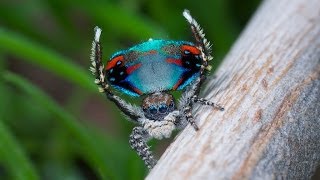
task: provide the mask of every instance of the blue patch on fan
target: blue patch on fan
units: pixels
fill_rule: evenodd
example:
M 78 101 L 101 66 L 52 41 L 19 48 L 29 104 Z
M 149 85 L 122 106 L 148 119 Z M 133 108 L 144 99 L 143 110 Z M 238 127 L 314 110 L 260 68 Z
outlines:
M 111 85 L 120 91 L 132 96 L 138 96 L 160 91 L 177 90 L 181 90 L 192 82 L 200 73 L 200 69 L 202 62 L 200 50 L 191 42 L 183 41 L 159 40 L 149 40 L 125 50 L 115 53 L 108 62 L 106 67 L 107 73 L 107 78 Z

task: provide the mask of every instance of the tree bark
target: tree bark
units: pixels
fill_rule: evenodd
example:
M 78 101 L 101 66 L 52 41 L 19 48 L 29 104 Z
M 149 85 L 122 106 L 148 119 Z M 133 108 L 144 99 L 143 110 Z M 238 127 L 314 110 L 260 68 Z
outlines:
M 217 71 L 217 78 L 210 80 L 205 91 L 207 98 L 224 106 L 226 111 L 221 112 L 205 106 L 198 106 L 194 115 L 201 130 L 196 131 L 190 126 L 186 127 L 176 138 L 174 142 L 170 145 L 157 164 L 147 177 L 147 179 L 299 179 L 310 179 L 320 162 L 320 0 L 266 0 L 262 4 Z

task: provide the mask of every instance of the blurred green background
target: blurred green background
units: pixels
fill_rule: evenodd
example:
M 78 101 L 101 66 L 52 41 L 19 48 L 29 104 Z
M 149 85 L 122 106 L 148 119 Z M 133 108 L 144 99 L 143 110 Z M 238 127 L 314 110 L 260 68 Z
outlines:
M 126 48 L 151 38 L 156 38 L 182 40 L 192 40 L 190 30 L 182 14 L 183 9 L 189 9 L 191 13 L 205 30 L 206 36 L 213 44 L 214 60 L 212 65 L 216 68 L 250 18 L 259 4 L 260 0 L 206 0 L 198 1 L 186 0 L 182 1 L 160 0 L 149 1 L 145 0 L 99 0 L 91 1 L 87 0 L 75 1 L 51 0 L 44 1 L 38 0 L 0 0 L 0 7 L 0 123 L 0 179 L 109 179 L 142 179 L 147 173 L 145 166 L 128 144 L 128 137 L 134 125 L 126 120 L 111 102 L 107 101 L 103 94 L 99 94 L 88 69 L 90 64 L 89 58 L 93 33 L 93 28 L 97 25 L 103 29 L 102 40 L 104 61 L 115 51 Z M 171 140 L 150 142 L 158 158 Z

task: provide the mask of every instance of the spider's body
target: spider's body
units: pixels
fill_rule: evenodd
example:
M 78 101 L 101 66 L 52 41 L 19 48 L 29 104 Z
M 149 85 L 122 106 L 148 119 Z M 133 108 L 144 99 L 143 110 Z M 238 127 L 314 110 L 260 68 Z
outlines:
M 184 41 L 160 40 L 150 40 L 114 54 L 107 63 L 106 68 L 102 63 L 102 54 L 99 40 L 101 33 L 101 29 L 95 27 L 95 38 L 93 42 L 92 53 L 92 66 L 91 70 L 96 77 L 95 83 L 100 86 L 100 91 L 105 93 L 107 97 L 117 105 L 120 110 L 132 120 L 139 125 L 134 128 L 129 141 L 131 146 L 139 155 L 144 161 L 148 168 L 152 168 L 156 163 L 146 143 L 151 138 L 161 139 L 170 137 L 173 130 L 184 128 L 189 122 L 197 131 L 198 129 L 192 115 L 192 109 L 193 103 L 199 103 L 213 106 L 223 111 L 223 108 L 213 103 L 202 98 L 198 98 L 200 87 L 205 77 L 206 71 L 211 69 L 208 65 L 208 61 L 212 59 L 210 52 L 211 51 L 209 42 L 205 39 L 204 35 L 200 27 L 197 23 L 191 16 L 187 10 L 183 14 L 189 23 L 195 38 L 195 43 Z M 112 92 L 110 88 L 109 84 L 120 91 L 132 96 L 145 96 L 140 107 L 126 102 Z M 184 90 L 178 102 L 176 102 L 169 91 Z

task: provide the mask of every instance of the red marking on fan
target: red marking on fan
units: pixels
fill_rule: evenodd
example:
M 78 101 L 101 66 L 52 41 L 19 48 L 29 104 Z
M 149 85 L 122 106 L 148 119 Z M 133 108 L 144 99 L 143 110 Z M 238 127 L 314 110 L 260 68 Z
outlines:
M 186 50 L 189 51 L 193 54 L 195 55 L 199 55 L 201 52 L 199 49 L 193 46 L 188 45 L 185 45 L 181 46 L 182 53 L 183 52 Z
M 166 61 L 166 62 L 178 65 L 178 66 L 182 66 L 182 61 L 183 60 L 179 59 L 168 58 Z
M 151 50 L 146 52 L 145 51 L 144 55 L 149 55 L 156 54 L 158 52 L 155 50 Z
M 142 91 L 135 87 L 132 87 L 133 91 L 140 95 L 144 94 L 142 92 Z
M 107 69 L 108 70 L 116 66 L 117 62 L 120 61 L 123 63 L 124 62 L 124 58 L 121 54 L 121 56 L 118 56 L 110 60 L 107 64 L 106 70 Z
M 141 66 L 141 63 L 131 66 L 129 66 L 126 70 L 127 74 L 131 74 L 132 73 L 136 70 Z
M 183 82 L 184 78 L 180 78 L 178 82 L 174 85 L 173 90 L 177 90 L 177 89 L 181 84 Z

